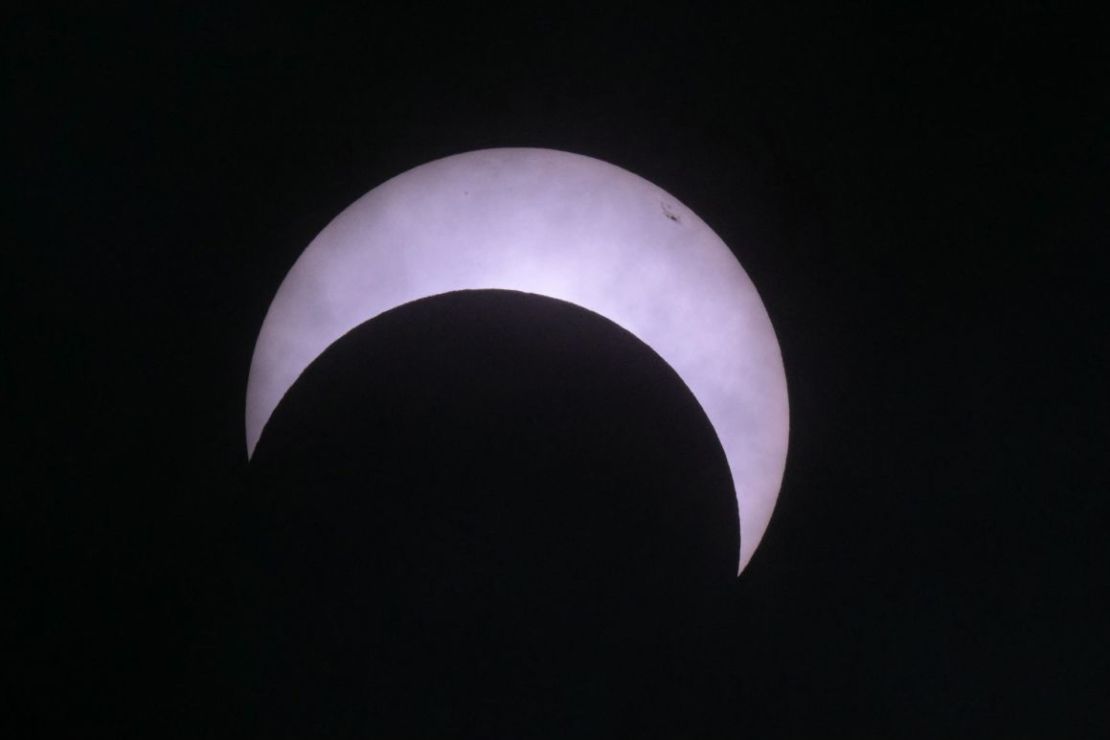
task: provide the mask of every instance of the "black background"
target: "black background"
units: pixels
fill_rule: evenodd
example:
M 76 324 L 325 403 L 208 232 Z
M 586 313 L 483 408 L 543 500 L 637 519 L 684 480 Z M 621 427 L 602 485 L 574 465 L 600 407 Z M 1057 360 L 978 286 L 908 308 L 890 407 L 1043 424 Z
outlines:
M 1093 18 L 1014 3 L 924 15 L 846 3 L 822 10 L 757 6 L 712 14 L 682 6 L 615 5 L 587 12 L 388 9 L 335 12 L 175 4 L 123 13 L 90 6 L 57 13 L 18 12 L 5 29 L 10 234 L 5 247 L 4 416 L 13 428 L 3 506 L 8 652 L 4 715 L 28 738 L 52 730 L 191 737 L 262 733 L 311 737 L 416 734 L 647 734 L 705 736 L 1092 736 L 1103 723 L 1107 668 L 1102 558 L 1107 482 L 1102 455 L 1105 359 L 1106 133 L 1106 45 Z M 312 237 L 347 204 L 391 176 L 437 157 L 488 146 L 543 146 L 595 156 L 640 174 L 680 198 L 728 242 L 759 289 L 781 341 L 791 397 L 791 446 L 780 501 L 762 546 L 739 581 L 698 585 L 698 639 L 673 642 L 639 633 L 633 659 L 596 634 L 577 646 L 598 663 L 549 663 L 553 692 L 513 684 L 514 658 L 501 656 L 482 681 L 458 673 L 449 648 L 474 636 L 396 650 L 414 665 L 448 674 L 426 701 L 373 672 L 333 675 L 331 666 L 354 627 L 278 608 L 299 584 L 261 588 L 281 562 L 258 513 L 263 487 L 247 465 L 241 420 L 253 341 L 280 280 Z M 633 427 L 650 412 L 629 404 L 618 375 L 567 371 L 568 387 L 613 391 L 589 412 Z M 350 585 L 386 604 L 395 592 L 335 551 L 324 558 L 343 588 L 302 576 L 326 600 Z M 662 441 L 609 437 L 582 422 L 580 444 L 622 460 Z M 714 446 L 702 443 L 658 458 L 664 470 L 714 470 Z M 384 718 L 359 712 L 377 680 L 410 703 Z M 632 343 L 608 350 L 642 373 L 663 372 L 650 352 Z M 459 413 L 454 423 L 478 436 L 506 434 L 505 420 Z M 304 644 L 283 637 L 296 630 L 334 630 L 309 670 Z M 679 383 L 660 383 L 657 403 L 696 416 Z M 446 590 L 490 563 L 464 547 L 458 576 L 435 581 Z M 606 326 L 578 314 L 565 320 L 605 348 Z M 509 315 L 542 320 L 563 315 L 519 301 Z M 566 482 L 612 464 L 575 458 Z M 419 444 L 399 454 L 399 471 L 427 463 Z M 658 472 L 624 467 L 628 491 Z M 496 571 L 521 577 L 527 558 Z M 312 467 L 305 457 L 285 461 L 295 473 Z M 548 617 L 535 624 L 561 630 L 567 620 Z M 653 690 L 626 689 L 646 676 Z

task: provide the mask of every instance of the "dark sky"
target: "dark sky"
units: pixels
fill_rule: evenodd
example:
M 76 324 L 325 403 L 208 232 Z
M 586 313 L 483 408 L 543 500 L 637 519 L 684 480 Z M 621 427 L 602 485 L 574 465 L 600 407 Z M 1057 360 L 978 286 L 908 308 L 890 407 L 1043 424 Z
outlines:
M 3 505 L 8 687 L 3 714 L 31 738 L 52 730 L 150 737 L 253 736 L 708 737 L 1093 737 L 1104 722 L 1107 679 L 1104 426 L 1106 402 L 1107 58 L 1095 20 L 1025 2 L 923 15 L 853 3 L 819 11 L 759 6 L 711 16 L 682 6 L 624 5 L 586 13 L 386 10 L 285 12 L 180 3 L 171 10 L 19 12 L 4 31 L 10 222 L 4 273 L 3 417 L 14 427 Z M 761 547 L 739 581 L 718 579 L 722 550 L 734 546 L 716 438 L 685 388 L 650 350 L 592 313 L 512 295 L 477 295 L 369 323 L 326 355 L 280 410 L 257 465 L 246 464 L 242 409 L 253 341 L 280 280 L 313 236 L 353 200 L 391 176 L 437 157 L 489 146 L 543 146 L 595 156 L 647 177 L 694 209 L 731 247 L 759 289 L 781 342 L 791 398 L 791 446 L 779 505 Z M 389 422 L 370 417 L 385 398 Z

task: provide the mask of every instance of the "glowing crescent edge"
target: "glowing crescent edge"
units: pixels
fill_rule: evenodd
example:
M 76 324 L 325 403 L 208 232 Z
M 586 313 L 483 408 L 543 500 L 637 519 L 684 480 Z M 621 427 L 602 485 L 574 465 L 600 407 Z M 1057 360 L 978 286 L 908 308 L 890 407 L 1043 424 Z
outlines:
M 387 310 L 421 298 L 464 289 L 506 289 L 560 298 L 606 317 L 644 341 L 680 375 L 703 408 L 722 444 L 736 491 L 741 537 L 738 573 L 748 564 L 769 522 L 784 474 L 789 426 L 787 388 L 780 350 L 772 325 L 756 289 L 728 247 L 688 208 L 649 181 L 611 164 L 580 155 L 545 149 L 507 148 L 474 151 L 440 159 L 404 172 L 370 191 L 331 221 L 293 265 L 270 305 L 255 346 L 247 387 L 246 438 L 249 457 L 278 402 L 312 361 L 348 331 Z

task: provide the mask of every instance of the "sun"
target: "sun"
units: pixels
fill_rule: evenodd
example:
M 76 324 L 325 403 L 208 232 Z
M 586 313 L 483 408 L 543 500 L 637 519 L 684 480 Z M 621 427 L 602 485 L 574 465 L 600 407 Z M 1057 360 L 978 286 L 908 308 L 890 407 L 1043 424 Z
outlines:
M 680 375 L 708 416 L 724 450 L 736 490 L 741 538 L 738 572 L 748 563 L 768 524 L 781 486 L 787 450 L 789 419 L 785 375 L 777 338 L 759 294 L 732 252 L 708 226 L 677 199 L 646 180 L 617 166 L 584 156 L 550 149 L 486 149 L 452 156 L 414 168 L 373 189 L 336 217 L 314 240 L 289 271 L 270 306 L 255 347 L 247 388 L 246 433 L 249 456 L 277 403 L 311 362 L 345 333 L 385 311 L 425 297 L 466 289 L 501 289 L 537 294 L 573 303 L 608 318 L 650 346 Z

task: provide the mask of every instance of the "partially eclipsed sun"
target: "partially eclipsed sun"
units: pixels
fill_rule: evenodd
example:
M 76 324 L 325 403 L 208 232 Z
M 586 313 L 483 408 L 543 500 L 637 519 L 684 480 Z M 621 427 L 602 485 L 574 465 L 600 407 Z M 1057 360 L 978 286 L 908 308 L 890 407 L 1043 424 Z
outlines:
M 738 503 L 740 534 L 739 571 L 746 566 L 766 529 L 778 495 L 785 466 L 789 422 L 786 381 L 776 336 L 758 292 L 730 250 L 704 222 L 659 187 L 623 169 L 588 157 L 545 149 L 490 149 L 456 155 L 416 167 L 375 188 L 342 212 L 316 237 L 290 270 L 271 304 L 256 343 L 247 387 L 246 432 L 248 455 L 252 454 L 264 427 L 282 397 L 313 360 L 347 332 L 387 310 L 424 297 L 465 289 L 503 289 L 538 294 L 567 301 L 607 317 L 645 342 L 677 372 L 700 403 L 717 434 L 729 464 Z

